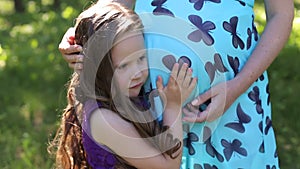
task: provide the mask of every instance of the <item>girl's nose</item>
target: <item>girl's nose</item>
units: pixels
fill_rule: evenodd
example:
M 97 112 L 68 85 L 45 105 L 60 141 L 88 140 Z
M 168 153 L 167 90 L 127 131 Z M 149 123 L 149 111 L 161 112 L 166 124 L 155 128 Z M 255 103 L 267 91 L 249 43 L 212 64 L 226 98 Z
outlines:
M 144 71 L 140 69 L 136 69 L 134 73 L 133 78 L 134 79 L 140 78 L 142 75 L 142 71 Z

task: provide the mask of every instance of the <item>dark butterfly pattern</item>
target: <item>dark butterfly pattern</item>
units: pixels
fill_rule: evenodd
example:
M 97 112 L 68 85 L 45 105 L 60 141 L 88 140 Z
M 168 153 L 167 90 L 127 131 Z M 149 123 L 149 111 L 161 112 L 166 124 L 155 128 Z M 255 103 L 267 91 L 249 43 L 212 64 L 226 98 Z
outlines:
M 231 18 L 230 17 L 230 22 L 224 21 L 223 23 L 223 27 L 227 32 L 231 33 L 232 37 L 232 43 L 235 48 L 241 47 L 239 48 L 244 49 L 245 45 L 242 39 L 238 36 L 237 32 L 238 18 L 239 17 L 235 16 Z
M 197 15 L 189 15 L 188 18 L 192 24 L 196 26 L 199 29 L 195 30 L 188 35 L 188 39 L 194 42 L 199 42 L 202 40 L 206 45 L 210 45 L 209 46 L 214 44 L 214 40 L 212 36 L 209 34 L 212 29 L 213 31 L 216 27 L 214 23 L 210 21 L 206 21 L 203 23 L 201 22 L 203 22 L 201 17 Z
M 235 0 L 238 2 L 243 6 L 246 6 L 246 3 L 244 1 L 240 0 Z
M 261 153 L 265 153 L 265 149 L 264 142 L 263 140 L 259 148 L 259 152 Z
M 265 148 L 264 139 L 259 147 L 259 152 L 261 153 L 265 153 Z M 263 135 L 263 121 L 260 121 L 258 125 L 260 131 Z
M 269 82 L 266 86 L 266 92 L 268 96 L 267 97 L 267 105 L 270 105 L 270 95 L 269 86 Z
M 208 1 L 216 3 L 220 3 L 222 1 L 220 0 L 189 0 L 190 3 L 194 3 L 194 8 L 199 11 L 200 10 L 201 10 L 203 6 L 205 1 Z
M 248 96 L 254 103 L 255 101 L 256 106 L 256 110 L 258 114 L 262 114 L 262 116 L 264 111 L 262 107 L 262 102 L 260 98 L 260 97 L 259 93 L 260 95 L 259 89 L 256 85 L 254 88 L 253 86 L 252 92 L 251 90 L 248 94 Z
M 183 139 L 183 145 L 187 148 L 190 155 L 194 155 L 195 153 L 195 148 L 193 146 L 193 142 L 197 142 L 199 141 L 199 137 L 197 136 L 198 135 L 192 132 L 190 132 L 189 127 L 187 124 L 184 124 L 183 127 L 184 131 L 187 133 L 187 137 Z
M 245 131 L 244 123 L 245 124 L 249 123 L 251 121 L 251 117 L 244 112 L 240 104 L 240 102 L 237 106 L 236 113 L 237 111 L 238 122 L 232 122 L 225 124 L 225 126 L 230 128 L 240 133 L 244 133 Z
M 256 83 L 258 80 L 263 81 L 265 78 L 263 73 L 262 75 L 260 75 L 258 79 L 257 78 Z
M 203 141 L 206 146 L 206 151 L 210 156 L 214 158 L 216 157 L 218 160 L 218 161 L 222 162 L 224 161 L 224 157 L 218 152 L 212 144 L 211 139 L 211 131 L 209 127 L 205 126 L 204 125 Z
M 223 73 L 228 72 L 228 70 L 224 65 L 220 55 L 219 54 L 215 54 L 214 57 L 214 62 L 216 63 L 211 63 L 210 61 L 206 62 L 205 67 L 205 69 L 208 74 L 210 78 L 210 83 L 212 83 L 214 81 L 215 75 L 217 71 Z
M 190 59 L 186 56 L 181 56 L 178 60 L 177 62 L 176 59 L 173 55 L 165 55 L 162 59 L 162 63 L 171 71 L 175 63 L 178 62 L 179 64 L 179 68 L 185 63 L 189 64 L 188 65 L 188 67 L 191 67 L 192 65 L 192 63 Z
M 204 162 L 203 167 L 199 164 L 194 164 L 193 169 L 218 169 L 217 166 L 208 164 L 206 162 L 205 164 Z
M 266 118 L 266 124 L 264 132 L 265 136 L 266 135 L 268 134 L 269 130 L 272 126 L 272 121 L 268 115 Z
M 234 57 L 227 55 L 228 60 L 229 64 L 232 69 L 234 73 L 234 77 L 238 74 L 239 70 L 240 63 L 238 57 Z
M 274 165 L 272 166 L 268 165 L 267 164 L 266 169 L 276 169 L 276 166 Z
M 274 158 L 278 158 L 278 156 L 277 147 L 274 153 Z
M 252 15 L 252 32 L 254 35 L 254 40 L 257 41 L 258 39 L 258 32 L 254 22 L 254 15 Z
M 247 40 L 247 49 L 250 49 L 252 42 L 252 35 L 254 35 L 254 40 L 257 41 L 258 39 L 258 33 L 256 27 L 254 23 L 254 17 L 252 14 L 252 31 L 249 27 L 247 30 L 248 37 Z
M 163 7 L 163 4 L 168 0 L 153 0 L 151 3 L 151 5 L 157 7 L 153 10 L 153 14 L 156 15 L 166 15 L 174 17 L 176 16 L 168 9 Z
M 247 49 L 250 49 L 252 41 L 252 32 L 250 28 L 248 28 L 247 31 L 248 36 L 247 41 Z
M 223 140 L 222 138 L 221 143 L 224 148 L 223 152 L 226 159 L 228 162 L 231 158 L 233 153 L 235 152 L 243 156 L 247 156 L 247 150 L 245 148 L 241 147 L 242 145 L 241 141 L 240 141 L 237 139 L 235 139 L 231 142 L 228 141 L 224 139 Z

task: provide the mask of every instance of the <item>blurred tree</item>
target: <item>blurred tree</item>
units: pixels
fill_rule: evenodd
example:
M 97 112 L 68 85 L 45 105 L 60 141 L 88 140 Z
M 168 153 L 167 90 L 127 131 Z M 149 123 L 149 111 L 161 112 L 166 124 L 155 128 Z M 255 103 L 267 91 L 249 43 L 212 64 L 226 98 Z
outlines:
M 56 7 L 56 9 L 60 7 L 60 0 L 54 0 L 54 4 L 53 5 L 55 9 Z
M 25 12 L 25 8 L 23 3 L 22 0 L 14 0 L 14 7 L 16 12 L 19 13 L 24 13 Z

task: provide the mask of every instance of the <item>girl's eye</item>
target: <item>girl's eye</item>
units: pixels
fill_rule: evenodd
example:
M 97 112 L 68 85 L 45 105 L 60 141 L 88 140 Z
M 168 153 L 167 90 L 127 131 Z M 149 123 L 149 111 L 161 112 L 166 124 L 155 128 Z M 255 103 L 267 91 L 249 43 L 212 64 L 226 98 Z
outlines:
M 127 64 L 121 64 L 123 65 L 119 65 L 118 68 L 119 69 L 125 69 L 127 66 Z
M 145 60 L 146 58 L 146 56 L 142 56 L 138 59 L 141 61 Z

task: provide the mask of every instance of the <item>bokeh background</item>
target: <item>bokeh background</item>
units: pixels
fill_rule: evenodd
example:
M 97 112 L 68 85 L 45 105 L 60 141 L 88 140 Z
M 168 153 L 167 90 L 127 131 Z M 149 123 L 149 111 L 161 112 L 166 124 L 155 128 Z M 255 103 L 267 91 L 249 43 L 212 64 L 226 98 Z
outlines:
M 58 126 L 58 120 L 66 103 L 66 84 L 72 72 L 57 49 L 60 41 L 67 28 L 73 25 L 76 17 L 84 8 L 90 5 L 92 1 L 82 0 L 0 0 L 0 168 L 5 169 L 48 169 L 52 167 L 54 161 L 48 154 L 46 149 L 49 141 L 53 136 Z M 300 0 L 295 0 L 295 16 L 292 33 L 287 44 L 278 57 L 269 69 L 271 99 L 273 112 L 273 125 L 277 134 L 278 150 L 281 169 L 300 169 L 300 112 L 299 108 L 300 102 Z M 256 17 L 256 23 L 260 33 L 265 23 L 263 0 L 257 0 L 255 7 Z

